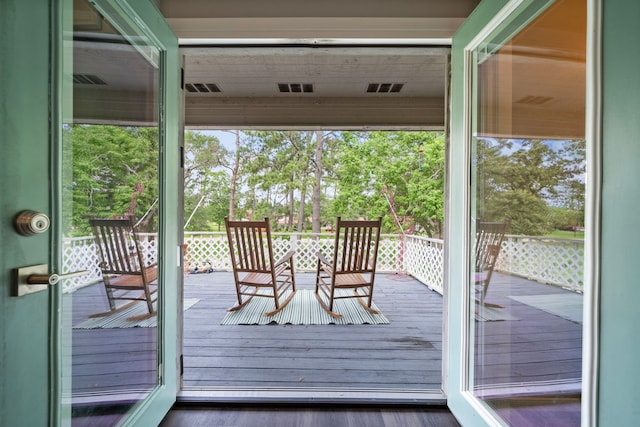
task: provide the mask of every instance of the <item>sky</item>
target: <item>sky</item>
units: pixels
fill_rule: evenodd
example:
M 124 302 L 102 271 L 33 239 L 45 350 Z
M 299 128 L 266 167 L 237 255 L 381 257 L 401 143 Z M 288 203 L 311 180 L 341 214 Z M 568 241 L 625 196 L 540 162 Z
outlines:
M 235 136 L 232 132 L 228 131 L 216 130 L 193 130 L 193 132 L 202 133 L 202 134 L 211 135 L 215 136 L 227 150 L 235 151 Z

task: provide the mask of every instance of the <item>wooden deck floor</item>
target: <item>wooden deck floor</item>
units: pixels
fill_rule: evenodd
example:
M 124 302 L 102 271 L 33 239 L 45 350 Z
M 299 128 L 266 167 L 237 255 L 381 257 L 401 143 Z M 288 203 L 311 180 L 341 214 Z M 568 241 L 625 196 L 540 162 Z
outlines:
M 197 298 L 199 302 L 184 312 L 184 390 L 209 390 L 231 388 L 259 389 L 278 388 L 293 390 L 303 388 L 358 390 L 401 390 L 440 391 L 442 376 L 442 297 L 408 276 L 377 275 L 374 301 L 391 322 L 386 325 L 349 325 L 303 326 L 285 325 L 239 326 L 219 325 L 228 307 L 233 305 L 234 294 L 231 274 L 224 272 L 186 275 L 184 298 Z M 475 322 L 477 348 L 483 347 L 483 357 L 476 357 L 475 382 L 487 399 L 495 399 L 495 389 L 513 385 L 538 383 L 578 388 L 581 374 L 582 325 L 518 302 L 508 297 L 514 295 L 566 293 L 563 289 L 495 273 L 487 299 L 502 305 L 516 320 Z M 155 362 L 156 328 L 130 328 L 126 329 L 73 330 L 73 393 L 77 396 L 122 390 L 147 390 L 153 386 L 156 377 Z M 105 299 L 103 286 L 95 285 L 73 293 L 73 325 L 91 313 L 104 309 Z M 299 289 L 312 289 L 313 274 L 297 274 Z
M 150 390 L 155 386 L 157 375 L 156 363 L 157 328 L 108 328 L 104 329 L 73 329 L 70 337 L 63 333 L 63 339 L 72 339 L 72 378 L 71 382 L 73 395 L 84 398 L 99 394 L 119 393 L 124 390 L 142 393 L 146 390 Z M 62 318 L 74 325 L 87 319 L 89 315 L 105 311 L 108 307 L 103 284 L 99 283 L 79 290 L 70 295 L 65 295 L 63 305 L 65 313 Z M 67 311 L 73 311 L 69 316 Z
M 391 323 L 384 325 L 220 325 L 228 307 L 234 304 L 235 292 L 231 273 L 187 275 L 185 286 L 185 298 L 201 298 L 200 302 L 184 313 L 184 387 L 238 387 L 242 388 L 321 387 L 356 389 L 397 389 L 440 390 L 442 373 L 442 297 L 408 276 L 377 274 L 374 301 Z M 296 274 L 298 289 L 313 289 L 313 273 Z
M 503 309 L 514 317 L 512 321 L 476 322 L 476 355 L 475 383 L 478 387 L 500 385 L 513 385 L 538 383 L 565 387 L 567 391 L 579 390 L 582 373 L 582 322 L 573 321 L 514 300 L 510 296 L 543 296 L 550 300 L 567 296 L 582 296 L 555 286 L 547 285 L 499 273 L 493 275 L 486 301 L 501 305 Z

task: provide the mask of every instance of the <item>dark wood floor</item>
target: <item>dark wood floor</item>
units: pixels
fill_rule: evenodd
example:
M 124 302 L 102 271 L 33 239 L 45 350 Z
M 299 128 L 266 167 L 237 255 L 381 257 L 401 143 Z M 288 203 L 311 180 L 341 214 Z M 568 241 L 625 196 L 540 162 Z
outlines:
M 460 425 L 448 409 L 435 407 L 426 409 L 408 408 L 371 407 L 347 408 L 331 407 L 321 408 L 289 407 L 285 406 L 277 407 L 231 407 L 212 408 L 176 408 L 171 410 L 159 426 L 164 427 L 203 426 L 218 427 L 228 426 L 241 427 L 253 427 L 257 426 L 272 427 L 319 427 L 323 426 L 332 427 L 435 427 L 456 427 Z

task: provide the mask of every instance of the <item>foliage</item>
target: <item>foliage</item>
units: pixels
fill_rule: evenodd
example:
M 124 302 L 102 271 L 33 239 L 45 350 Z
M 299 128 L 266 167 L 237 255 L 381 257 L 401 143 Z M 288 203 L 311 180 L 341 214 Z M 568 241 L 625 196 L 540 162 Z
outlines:
M 234 131 L 235 145 L 225 145 L 211 132 L 185 132 L 184 181 L 184 213 L 188 231 L 217 230 L 225 217 L 246 218 L 271 217 L 275 229 L 307 231 L 312 222 L 316 230 L 331 227 L 337 215 L 347 218 L 383 218 L 384 233 L 422 233 L 440 238 L 443 226 L 445 163 L 444 134 L 440 132 L 377 131 L 373 132 L 269 131 Z M 475 208 L 478 218 L 490 221 L 511 220 L 511 234 L 545 235 L 556 229 L 574 229 L 582 226 L 584 219 L 584 141 L 555 141 L 486 138 L 478 140 L 474 150 Z M 158 166 L 158 134 L 155 128 L 96 125 L 74 125 L 64 129 L 65 146 L 63 165 L 73 163 L 72 173 L 63 170 L 70 184 L 62 190 L 73 195 L 73 211 L 63 212 L 73 216 L 71 234 L 89 234 L 88 218 L 132 215 L 141 220 L 141 231 L 157 230 Z
M 571 222 L 575 225 L 583 222 L 584 200 L 584 184 L 583 179 L 585 156 L 584 141 L 577 140 L 501 139 L 486 138 L 477 140 L 475 159 L 477 165 L 476 178 L 476 210 L 478 218 L 489 221 L 511 220 L 511 233 L 527 235 L 543 235 L 560 226 L 563 221 L 559 216 L 560 211 L 554 209 L 561 207 L 571 212 Z
M 65 146 L 65 154 L 63 162 L 73 161 L 71 179 L 64 191 L 73 193 L 73 209 L 70 229 L 68 233 L 72 235 L 86 235 L 91 233 L 88 223 L 90 217 L 122 217 L 131 214 L 141 221 L 138 228 L 142 231 L 152 231 L 157 229 L 158 167 L 158 133 L 156 128 L 136 127 L 123 127 L 103 125 L 74 125 L 63 129 L 65 145 L 71 144 L 71 149 Z M 67 162 L 63 164 L 63 169 L 68 168 Z
M 247 192 L 243 212 L 247 218 L 261 218 L 265 216 L 275 218 L 274 225 L 276 229 L 281 228 L 287 230 L 295 229 L 299 231 L 306 230 L 309 223 L 308 219 L 313 209 L 308 204 L 309 199 L 314 203 L 322 203 L 322 200 L 316 200 L 312 197 L 314 190 L 316 173 L 322 174 L 323 178 L 332 165 L 331 156 L 336 144 L 335 138 L 330 134 L 312 131 L 247 131 L 246 149 L 254 153 L 253 157 L 247 159 L 243 166 L 243 171 L 248 177 L 246 181 Z M 320 168 L 315 159 L 319 144 L 323 153 L 322 163 L 326 166 Z
M 548 207 L 548 220 L 552 229 L 557 230 L 567 230 L 571 231 L 584 226 L 584 210 L 576 210 L 571 208 L 559 207 Z
M 267 205 L 263 204 L 255 204 L 248 210 L 255 217 L 261 217 L 268 216 L 279 219 L 286 216 L 286 228 L 292 228 L 295 212 L 295 194 L 305 194 L 311 183 L 311 165 L 309 160 L 312 156 L 312 132 L 296 131 L 262 131 L 249 133 L 251 140 L 250 144 L 256 156 L 247 166 L 247 171 L 251 174 L 246 184 L 254 189 L 254 196 L 263 195 L 272 202 Z
M 334 202 L 334 214 L 350 217 L 372 217 L 383 216 L 386 230 L 393 232 L 422 230 L 431 235 L 440 235 L 442 227 L 444 196 L 444 134 L 433 132 L 373 132 L 369 133 L 350 133 L 343 135 L 345 142 L 338 154 L 336 172 L 337 176 L 338 194 Z
M 569 231 L 561 230 L 555 230 L 546 236 L 554 238 L 565 239 L 569 239 L 584 240 L 584 230 Z
M 186 230 L 191 231 L 205 231 L 212 230 L 212 223 L 223 223 L 223 218 L 228 215 L 229 184 L 229 177 L 222 167 L 228 160 L 229 153 L 215 136 L 189 131 L 185 133 L 184 186 L 184 206 Z
M 361 132 L 271 131 L 247 131 L 237 134 L 239 143 L 236 147 L 236 152 L 219 155 L 220 163 L 230 175 L 231 169 L 224 159 L 241 158 L 237 171 L 242 190 L 235 200 L 237 208 L 236 217 L 254 218 L 271 217 L 275 230 L 308 230 L 311 216 L 319 214 L 318 224 L 325 228 L 330 227 L 337 215 L 351 218 L 384 216 L 385 232 L 400 232 L 400 227 L 407 232 L 418 230 L 438 235 L 442 230 L 444 167 L 444 134 L 431 132 Z M 206 222 L 197 218 L 210 211 L 200 208 L 187 229 L 206 229 Z M 198 202 L 195 198 L 190 199 L 189 185 L 185 184 L 185 204 L 189 207 Z M 204 149 L 201 145 L 196 144 L 186 152 Z M 217 169 L 212 164 L 203 166 L 209 170 Z M 191 136 L 186 139 L 186 146 L 190 146 Z M 225 186 L 221 179 L 218 191 Z M 318 175 L 321 188 L 317 189 Z

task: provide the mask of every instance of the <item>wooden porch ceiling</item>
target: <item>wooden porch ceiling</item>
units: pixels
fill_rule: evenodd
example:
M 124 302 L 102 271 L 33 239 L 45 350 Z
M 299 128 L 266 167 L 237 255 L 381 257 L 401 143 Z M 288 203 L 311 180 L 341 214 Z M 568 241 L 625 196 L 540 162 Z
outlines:
M 159 0 L 159 8 L 178 37 L 184 54 L 186 83 L 215 83 L 221 91 L 216 93 L 186 92 L 185 123 L 190 128 L 292 128 L 401 128 L 444 129 L 446 80 L 449 47 L 452 35 L 480 1 L 476 0 L 425 0 L 417 2 L 412 0 L 325 1 L 299 0 L 279 0 L 266 2 L 254 0 L 223 0 L 214 3 L 200 0 Z M 278 83 L 308 84 L 314 88 L 311 93 L 280 93 Z M 399 92 L 367 93 L 368 84 L 394 84 L 403 86 Z M 261 49 L 232 49 L 227 46 L 234 45 L 264 45 Z M 357 46 L 381 44 L 395 45 L 391 48 L 365 49 Z M 424 46 L 418 50 L 397 48 L 406 44 Z M 356 46 L 348 49 L 336 48 L 336 44 Z M 287 49 L 272 47 L 279 45 L 295 46 Z
M 273 128 L 283 127 L 312 128 L 332 126 L 336 128 L 388 127 L 401 128 L 443 129 L 445 117 L 444 105 L 449 47 L 406 47 L 401 49 L 386 47 L 183 47 L 186 86 L 185 123 L 189 128 Z M 213 87 L 217 92 L 210 91 L 208 87 Z
M 426 0 L 418 2 L 411 0 L 371 0 L 366 2 L 277 0 L 267 2 L 256 0 L 157 0 L 158 7 L 178 37 L 184 61 L 185 104 L 184 119 L 187 128 L 206 129 L 419 129 L 444 130 L 446 121 L 449 51 L 452 36 L 480 1 L 476 0 Z M 584 58 L 574 52 L 581 47 L 563 32 L 561 37 L 543 20 L 537 31 L 518 41 L 522 45 L 511 66 L 500 71 L 500 82 L 508 82 L 495 96 L 509 96 L 517 106 L 512 115 L 501 119 L 509 134 L 530 137 L 562 136 L 579 137 L 584 133 L 584 112 L 579 107 L 584 85 L 578 77 L 584 74 Z M 154 110 L 150 100 L 140 95 L 150 80 L 146 66 L 98 36 L 102 33 L 112 35 L 114 30 L 105 23 L 96 30 L 86 24 L 96 21 L 89 9 L 78 6 L 77 38 L 74 55 L 74 75 L 96 76 L 107 84 L 96 86 L 76 83 L 76 117 L 83 122 L 118 123 L 126 120 L 145 124 Z M 520 102 L 529 99 L 550 99 L 544 106 Z M 399 90 L 368 91 L 371 85 Z M 485 131 L 497 135 L 506 132 L 500 128 Z M 298 88 L 310 88 L 282 92 L 281 87 Z M 531 64 L 530 52 L 535 52 L 536 64 Z M 572 15 L 566 22 L 583 22 Z M 126 67 L 114 67 L 125 61 Z

